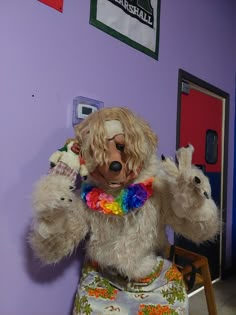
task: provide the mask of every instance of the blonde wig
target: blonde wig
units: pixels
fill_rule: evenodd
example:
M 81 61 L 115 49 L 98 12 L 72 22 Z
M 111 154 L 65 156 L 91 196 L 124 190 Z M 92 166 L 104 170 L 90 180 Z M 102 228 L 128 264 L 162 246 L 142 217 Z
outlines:
M 128 169 L 136 172 L 140 165 L 145 165 L 145 162 L 148 161 L 150 156 L 155 152 L 157 144 L 157 137 L 153 132 L 147 122 L 137 116 L 126 108 L 120 107 L 113 107 L 111 108 L 104 108 L 90 115 L 81 123 L 75 127 L 75 133 L 81 147 L 83 157 L 88 164 L 92 163 L 91 159 L 93 159 L 93 166 L 100 165 L 108 162 L 108 149 L 106 136 L 106 132 L 104 124 L 105 121 L 113 120 L 117 120 L 121 123 L 123 130 L 125 142 L 125 146 L 124 153 L 126 154 L 127 158 L 126 164 Z M 91 167 L 87 165 L 89 169 Z

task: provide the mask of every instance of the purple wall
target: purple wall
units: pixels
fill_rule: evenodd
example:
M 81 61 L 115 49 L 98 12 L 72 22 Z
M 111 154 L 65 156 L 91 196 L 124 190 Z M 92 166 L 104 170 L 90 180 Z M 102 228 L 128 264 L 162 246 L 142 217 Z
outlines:
M 31 218 L 31 203 L 30 198 L 33 184 L 47 169 L 47 159 L 50 153 L 61 145 L 66 138 L 72 135 L 71 120 L 71 104 L 74 97 L 80 95 L 105 101 L 105 106 L 122 105 L 128 106 L 148 119 L 160 138 L 159 153 L 174 155 L 175 149 L 178 69 L 182 68 L 231 94 L 231 99 L 234 100 L 234 84 L 236 48 L 234 44 L 236 32 L 232 25 L 236 10 L 233 6 L 233 0 L 197 1 L 181 0 L 177 1 L 167 0 L 162 1 L 159 62 L 154 60 L 89 25 L 89 0 L 65 0 L 64 15 L 34 0 L 1 0 L 0 9 L 0 23 L 1 97 L 0 116 L 1 170 L 0 203 L 1 207 L 0 232 L 1 265 L 0 274 L 0 314 L 5 315 L 68 315 L 72 302 L 79 274 L 79 263 L 78 256 L 51 268 L 44 268 L 33 261 L 32 254 L 24 243 Z M 233 146 L 234 102 L 230 109 L 230 128 L 229 151 L 227 245 L 228 265 L 230 261 L 231 235 Z

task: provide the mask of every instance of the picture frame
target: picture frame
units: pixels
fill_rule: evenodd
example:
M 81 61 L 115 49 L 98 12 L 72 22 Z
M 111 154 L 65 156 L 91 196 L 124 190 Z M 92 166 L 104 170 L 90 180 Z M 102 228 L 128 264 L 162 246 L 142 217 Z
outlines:
M 160 14 L 161 0 L 91 0 L 90 13 L 90 24 L 130 46 L 144 53 L 157 60 L 158 60 L 159 48 L 160 18 Z

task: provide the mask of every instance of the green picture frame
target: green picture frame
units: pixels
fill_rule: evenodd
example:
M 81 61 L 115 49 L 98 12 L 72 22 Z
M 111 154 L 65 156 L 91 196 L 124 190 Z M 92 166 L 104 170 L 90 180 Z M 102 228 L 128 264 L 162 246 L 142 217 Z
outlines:
M 160 23 L 160 16 L 161 0 L 157 0 L 157 7 L 151 10 L 156 10 L 155 19 L 153 19 L 153 25 L 151 26 L 155 31 L 155 46 L 154 50 L 150 49 L 151 48 L 145 46 L 125 35 L 113 28 L 109 25 L 101 21 L 97 17 L 97 12 L 98 8 L 99 0 L 91 0 L 90 9 L 90 24 L 130 46 L 140 51 L 157 60 L 159 55 L 159 45 Z M 119 7 L 118 10 L 122 8 L 123 12 L 126 6 L 126 9 L 129 5 L 133 7 L 134 4 L 147 3 L 147 0 L 106 0 L 113 5 Z M 138 16 L 131 16 L 139 20 L 139 16 L 146 18 L 146 22 L 139 22 L 141 23 L 145 23 L 144 27 L 148 28 L 148 21 L 151 25 L 151 18 L 149 15 L 149 22 L 146 17 L 148 16 L 144 15 L 146 11 L 145 10 L 143 14 Z M 125 5 L 122 7 L 123 3 Z

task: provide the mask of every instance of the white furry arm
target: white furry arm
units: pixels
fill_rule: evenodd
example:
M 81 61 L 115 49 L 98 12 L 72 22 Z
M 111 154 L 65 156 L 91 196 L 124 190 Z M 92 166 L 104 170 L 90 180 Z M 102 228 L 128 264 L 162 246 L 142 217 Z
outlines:
M 37 256 L 45 263 L 50 263 L 59 261 L 63 257 L 72 253 L 82 239 L 84 239 L 89 229 L 85 218 L 83 205 L 81 199 L 72 190 L 71 181 L 69 177 L 58 175 L 49 175 L 41 178 L 37 184 L 33 196 L 33 206 L 35 211 L 33 228 L 30 237 L 30 243 Z
M 176 154 L 178 162 L 178 168 L 172 159 L 164 159 L 162 163 L 166 174 L 166 183 L 163 190 L 164 195 L 162 196 L 164 216 L 165 218 L 166 224 L 170 225 L 176 232 L 193 241 L 194 242 L 199 243 L 208 240 L 213 239 L 219 231 L 220 226 L 219 213 L 218 209 L 211 197 L 211 189 L 208 178 L 203 173 L 203 172 L 191 164 L 193 149 L 192 145 L 188 147 L 179 149 Z

